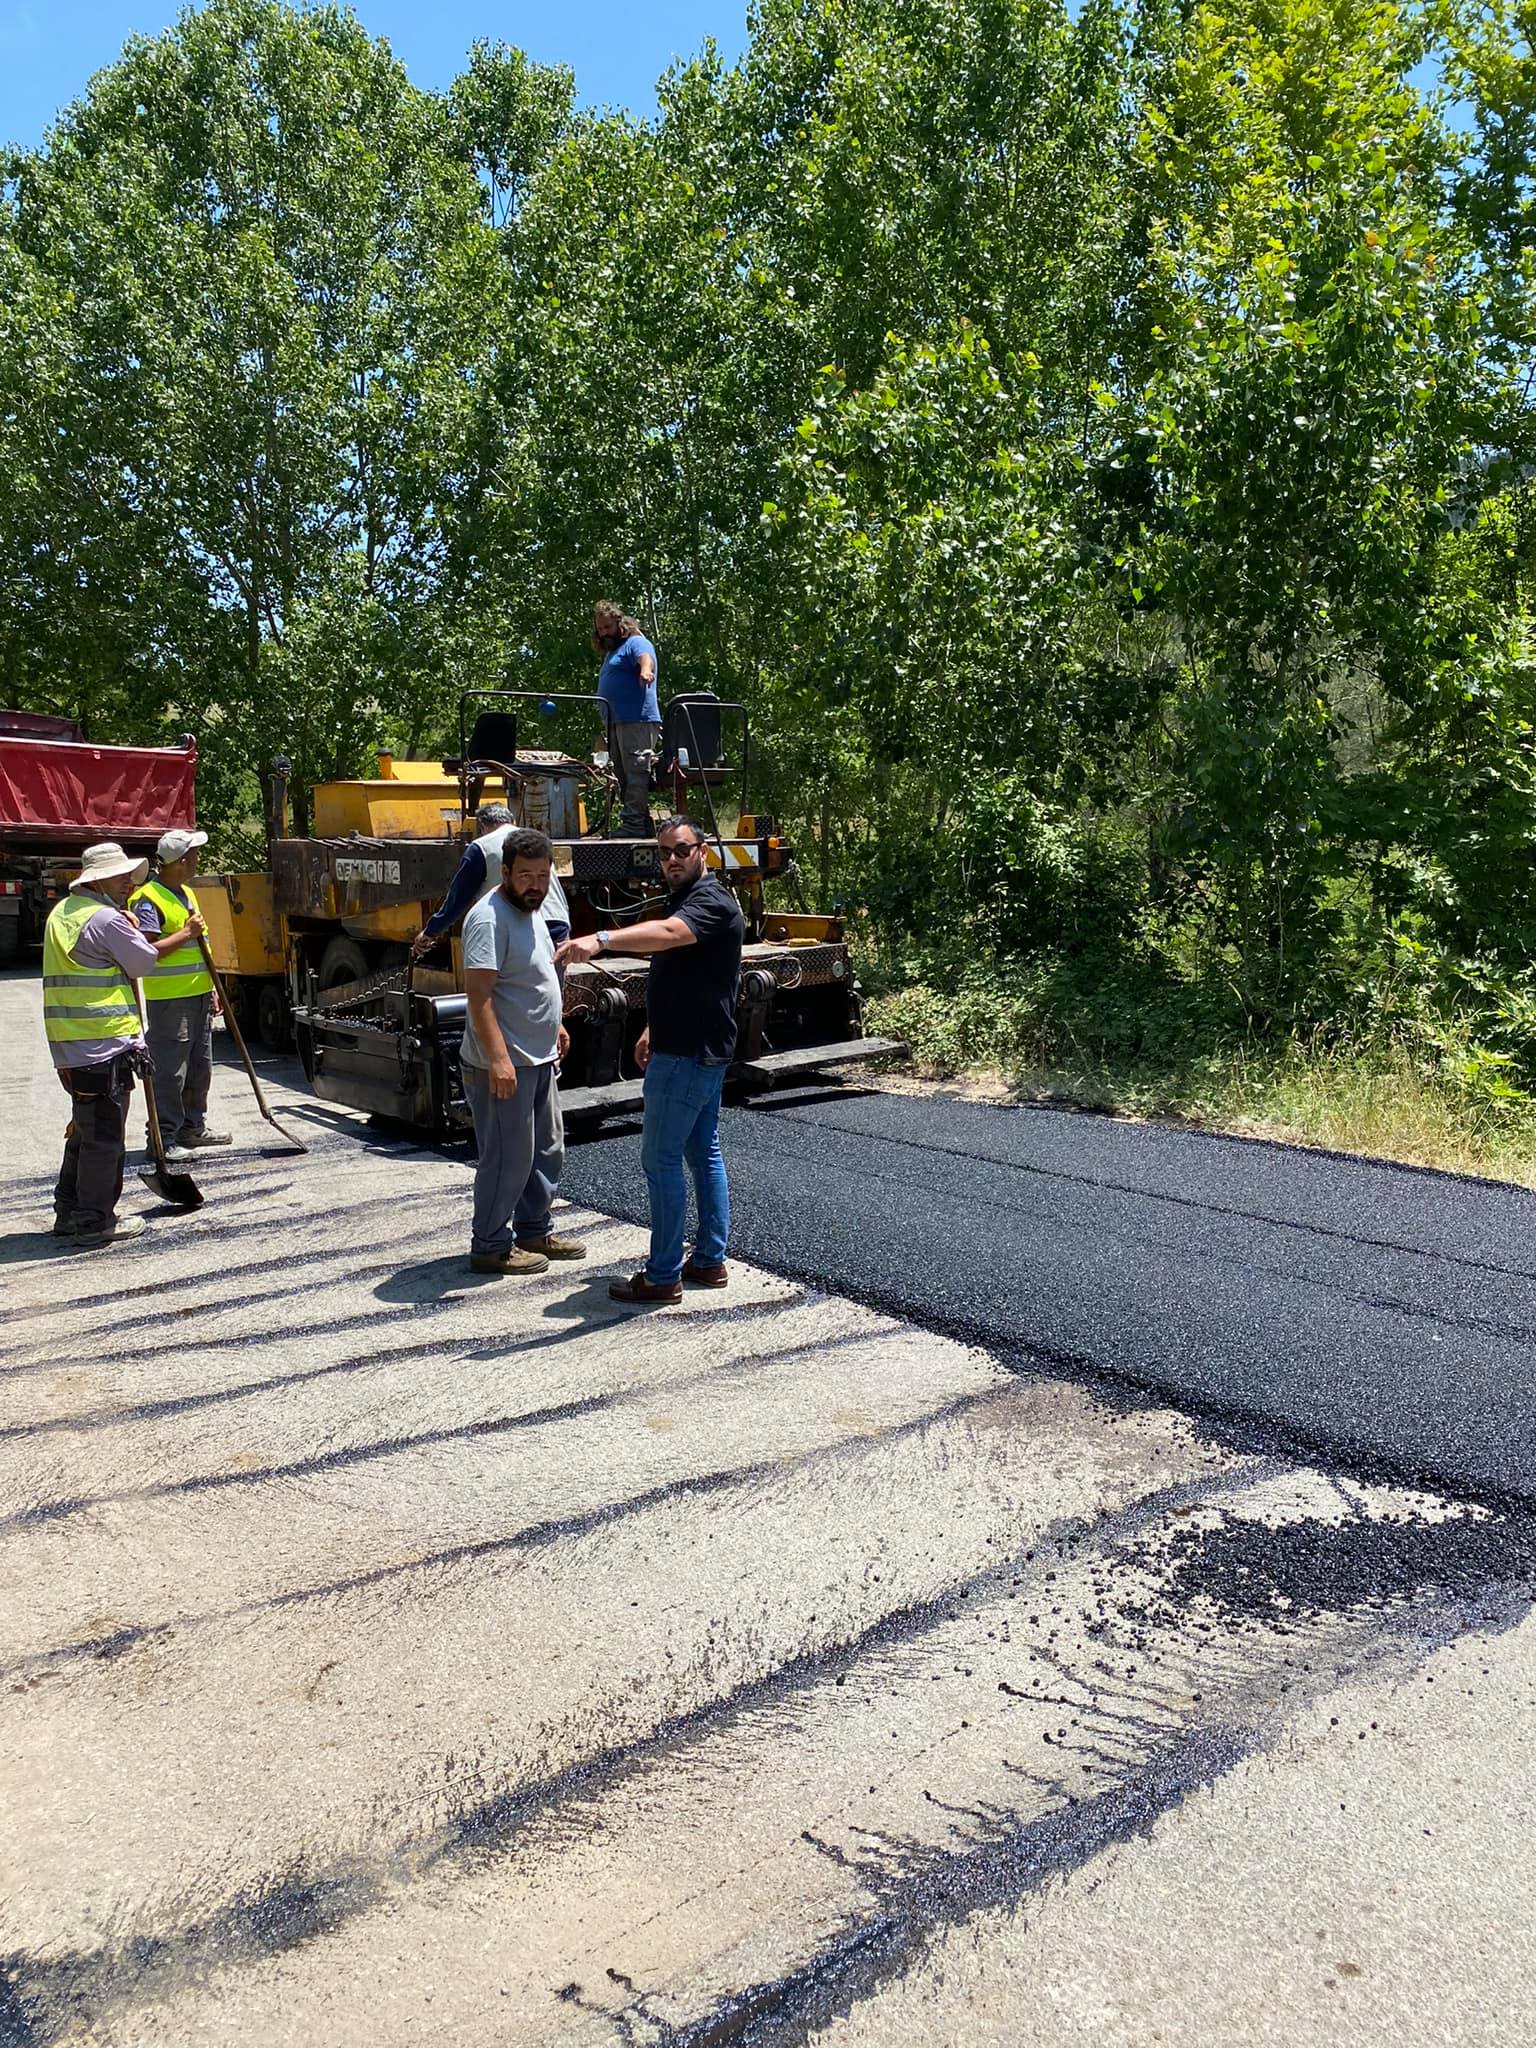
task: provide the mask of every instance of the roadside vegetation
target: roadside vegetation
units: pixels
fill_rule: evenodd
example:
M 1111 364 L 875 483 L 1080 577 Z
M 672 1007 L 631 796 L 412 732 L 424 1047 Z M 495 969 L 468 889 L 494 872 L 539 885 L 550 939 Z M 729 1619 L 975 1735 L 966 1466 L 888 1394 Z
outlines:
M 308 779 L 447 747 L 461 687 L 586 688 L 591 599 L 618 596 L 655 631 L 667 688 L 711 688 L 751 710 L 758 799 L 793 835 L 805 902 L 848 907 L 880 991 L 874 1015 L 938 1068 L 986 1065 L 1081 1098 L 1521 1173 L 1536 1103 L 1536 259 L 1532 259 L 1536 86 L 1531 0 L 1140 0 L 760 0 L 739 64 L 706 50 L 663 80 L 656 119 L 578 111 L 569 74 L 481 44 L 447 93 L 425 93 L 347 11 L 215 0 L 98 75 L 39 150 L 0 157 L 0 700 L 84 716 L 100 738 L 197 734 L 203 804 L 220 848 L 244 857 L 273 754 Z
M 914 1076 L 990 1100 L 1063 1106 L 1385 1158 L 1536 1186 L 1536 1107 L 1523 1083 L 1518 1053 L 1492 1049 L 1478 1040 L 1488 1015 L 1475 1007 L 1458 1017 L 1441 1009 L 1359 1011 L 1353 1031 L 1334 1024 L 1303 1034 L 1259 1033 L 1222 992 L 1126 985 L 1117 962 L 1081 963 L 1065 975 L 1056 967 L 984 966 L 953 960 L 874 960 L 865 967 L 869 1028 L 907 1043 Z

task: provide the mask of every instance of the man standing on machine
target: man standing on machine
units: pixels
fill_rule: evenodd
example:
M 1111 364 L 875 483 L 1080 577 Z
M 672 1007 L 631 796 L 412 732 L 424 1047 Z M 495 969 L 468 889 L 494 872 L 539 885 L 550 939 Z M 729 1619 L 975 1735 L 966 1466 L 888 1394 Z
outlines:
M 648 839 L 652 833 L 649 794 L 651 771 L 660 745 L 661 721 L 657 690 L 657 658 L 654 644 L 645 636 L 637 620 L 606 599 L 595 604 L 592 646 L 603 658 L 596 692 L 608 708 L 622 796 L 622 836 Z
M 191 881 L 197 867 L 197 851 L 207 844 L 207 833 L 177 829 L 163 834 L 156 848 L 156 873 L 134 892 L 129 904 L 147 940 L 164 944 L 155 966 L 144 971 L 148 1047 L 154 1062 L 155 1103 L 168 1161 L 185 1162 L 200 1149 L 231 1144 L 231 1135 L 208 1129 L 206 1115 L 212 1072 L 212 1023 L 220 1005 L 197 942 L 203 926 Z

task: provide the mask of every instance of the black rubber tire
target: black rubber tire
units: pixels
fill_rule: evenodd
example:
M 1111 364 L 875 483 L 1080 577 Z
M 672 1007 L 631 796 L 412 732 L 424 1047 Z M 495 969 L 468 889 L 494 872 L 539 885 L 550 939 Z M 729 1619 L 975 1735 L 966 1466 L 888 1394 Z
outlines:
M 268 979 L 260 984 L 254 1004 L 254 1035 L 269 1049 L 283 1051 L 289 1049 L 292 1034 L 285 989 L 281 981 Z
M 363 979 L 369 972 L 367 957 L 359 943 L 344 935 L 333 938 L 327 945 L 321 957 L 318 975 L 319 990 L 323 993 L 342 984 Z
M 225 975 L 223 979 L 224 993 L 228 1007 L 244 1036 L 249 1039 L 254 1029 L 254 1005 L 250 980 L 246 977 Z
M 21 958 L 23 953 L 21 922 L 19 917 L 0 917 L 0 966 L 13 964 Z

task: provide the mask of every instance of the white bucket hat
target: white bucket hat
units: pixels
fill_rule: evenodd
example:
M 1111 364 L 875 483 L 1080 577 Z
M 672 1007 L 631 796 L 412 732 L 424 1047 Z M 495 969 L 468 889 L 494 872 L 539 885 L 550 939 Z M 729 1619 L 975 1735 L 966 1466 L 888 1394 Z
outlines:
M 82 856 L 82 871 L 75 877 L 72 887 L 86 886 L 124 875 L 132 875 L 136 885 L 146 879 L 148 872 L 148 860 L 130 855 L 117 842 L 103 842 L 87 848 Z
M 162 836 L 156 847 L 156 860 L 162 864 L 168 864 L 182 859 L 187 853 L 208 843 L 208 836 L 205 832 L 182 829 L 173 829 Z

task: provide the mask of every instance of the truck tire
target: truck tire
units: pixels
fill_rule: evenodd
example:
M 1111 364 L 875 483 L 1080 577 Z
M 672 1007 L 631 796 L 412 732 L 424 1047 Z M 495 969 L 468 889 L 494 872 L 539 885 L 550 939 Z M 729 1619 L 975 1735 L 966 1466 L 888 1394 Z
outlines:
M 343 984 L 365 978 L 368 972 L 368 962 L 361 946 L 355 941 L 345 936 L 337 936 L 328 943 L 321 957 L 318 975 L 319 991 L 323 993 Z
M 284 985 L 278 980 L 264 980 L 255 999 L 255 1033 L 262 1043 L 272 1050 L 286 1051 L 291 1043 L 291 1031 Z
M 23 949 L 21 920 L 19 916 L 0 916 L 0 966 L 12 965 L 21 958 Z
M 254 1010 L 248 978 L 236 975 L 224 975 L 222 979 L 226 1010 L 233 1018 L 243 1036 L 250 1039 L 254 1024 Z

